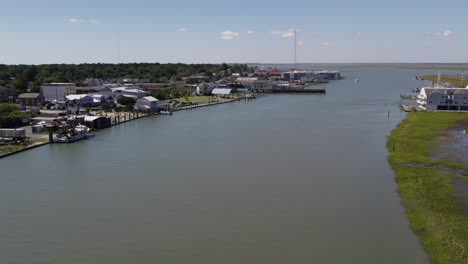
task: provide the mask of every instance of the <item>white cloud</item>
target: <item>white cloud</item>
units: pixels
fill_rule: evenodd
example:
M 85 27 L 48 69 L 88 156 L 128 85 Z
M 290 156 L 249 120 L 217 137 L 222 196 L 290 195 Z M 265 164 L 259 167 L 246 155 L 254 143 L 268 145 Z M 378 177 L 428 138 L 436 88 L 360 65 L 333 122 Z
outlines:
M 241 33 L 229 31 L 225 31 L 220 33 L 220 38 L 224 40 L 231 40 L 241 35 L 239 34 Z
M 321 45 L 324 46 L 330 46 L 330 43 L 328 42 L 322 42 Z
M 66 22 L 71 23 L 81 23 L 81 20 L 76 18 L 69 18 L 65 20 Z
M 295 30 L 293 29 L 290 29 L 286 30 L 274 30 L 273 29 L 272 34 L 276 35 L 280 35 L 281 37 L 286 38 L 294 37 L 295 35 Z
M 98 24 L 99 22 L 98 20 L 92 19 L 85 19 L 73 18 L 69 18 L 64 21 L 71 24 L 85 23 L 90 24 Z
M 447 38 L 455 34 L 453 31 L 449 30 L 444 30 L 446 31 L 438 32 L 434 33 L 435 36 L 442 38 Z
M 254 31 L 250 30 L 248 30 L 247 33 L 249 35 L 251 35 L 255 33 Z
M 296 43 L 300 46 L 301 46 L 305 43 L 303 41 L 299 41 Z
M 184 32 L 188 31 L 188 28 L 184 27 L 181 27 L 177 30 L 180 32 Z

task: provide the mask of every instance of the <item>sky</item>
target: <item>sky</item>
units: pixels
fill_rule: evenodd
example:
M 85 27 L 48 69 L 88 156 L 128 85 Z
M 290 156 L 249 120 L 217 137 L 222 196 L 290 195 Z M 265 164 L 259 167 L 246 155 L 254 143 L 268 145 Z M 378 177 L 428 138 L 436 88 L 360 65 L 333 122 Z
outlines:
M 430 62 L 459 63 L 468 62 L 468 1 L 454 0 L 439 1 L 419 0 L 366 1 L 362 0 L 307 0 L 287 1 L 239 0 L 235 1 L 187 0 L 134 0 L 130 1 L 112 0 L 0 0 L 0 64 L 96 63 L 160 62 L 164 63 L 292 63 L 294 59 L 294 45 L 297 44 L 297 59 L 299 63 L 365 63 Z

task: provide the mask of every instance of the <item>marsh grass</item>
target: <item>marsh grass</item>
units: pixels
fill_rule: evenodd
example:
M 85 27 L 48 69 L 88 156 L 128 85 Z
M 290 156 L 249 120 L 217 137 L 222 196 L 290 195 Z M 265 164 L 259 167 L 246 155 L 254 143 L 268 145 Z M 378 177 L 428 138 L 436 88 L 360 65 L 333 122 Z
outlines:
M 454 192 L 452 183 L 455 169 L 464 170 L 463 176 L 468 170 L 467 164 L 449 160 L 434 160 L 432 154 L 447 137 L 448 131 L 456 123 L 468 119 L 468 114 L 458 113 L 445 113 L 419 112 L 410 114 L 392 132 L 388 139 L 387 146 L 390 153 L 388 159 L 395 172 L 398 189 L 412 229 L 418 236 L 432 263 L 468 263 L 468 220 L 456 205 Z

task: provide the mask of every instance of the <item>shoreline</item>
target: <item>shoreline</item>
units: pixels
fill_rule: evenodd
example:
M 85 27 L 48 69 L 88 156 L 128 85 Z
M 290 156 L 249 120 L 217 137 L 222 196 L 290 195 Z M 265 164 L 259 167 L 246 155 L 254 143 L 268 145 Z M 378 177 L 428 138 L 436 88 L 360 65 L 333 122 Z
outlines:
M 4 154 L 0 154 L 0 159 L 4 158 L 29 150 L 33 149 L 50 144 L 50 142 L 46 141 L 48 142 L 45 142 L 35 143 L 27 146 L 21 149 L 10 152 Z
M 468 199 L 468 193 L 462 194 L 455 189 L 462 184 L 464 188 L 468 188 L 468 164 L 449 157 L 457 155 L 459 150 L 454 147 L 459 144 L 448 134 L 455 129 L 462 129 L 456 126 L 460 122 L 468 123 L 468 115 L 462 113 L 414 112 L 408 114 L 406 118 L 393 129 L 387 140 L 388 161 L 394 172 L 401 203 L 404 207 L 411 228 L 418 237 L 420 242 L 432 263 L 468 263 L 468 219 L 464 208 L 458 203 L 458 199 Z M 442 148 L 447 142 L 452 144 L 450 148 Z M 460 181 L 459 176 L 465 178 Z
M 174 112 L 193 109 L 198 108 L 210 106 L 223 104 L 244 100 L 251 100 L 245 97 L 241 97 L 233 99 L 229 99 L 225 101 L 208 103 L 196 105 L 182 107 L 172 110 Z M 23 148 L 10 152 L 4 154 L 0 154 L 0 159 L 24 152 L 28 150 L 34 149 L 40 147 L 51 144 L 53 144 L 48 141 L 44 142 L 34 143 Z M 113 123 L 110 127 L 104 129 L 107 129 L 108 129 L 121 124 L 136 120 L 150 116 L 159 115 L 157 114 L 143 114 L 139 115 L 136 115 L 138 116 L 132 118 L 123 120 L 118 123 Z

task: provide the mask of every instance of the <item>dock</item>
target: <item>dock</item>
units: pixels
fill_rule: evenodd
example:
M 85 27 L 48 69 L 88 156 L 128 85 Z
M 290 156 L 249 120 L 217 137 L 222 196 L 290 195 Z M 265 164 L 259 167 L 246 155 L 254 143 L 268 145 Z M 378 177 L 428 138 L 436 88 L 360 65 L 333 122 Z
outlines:
M 308 94 L 326 94 L 326 89 L 324 88 L 305 89 L 301 88 L 302 89 L 290 88 L 276 88 L 274 89 L 261 89 L 255 90 L 255 92 L 260 93 L 270 93 L 274 94 L 283 93 L 289 93 Z

